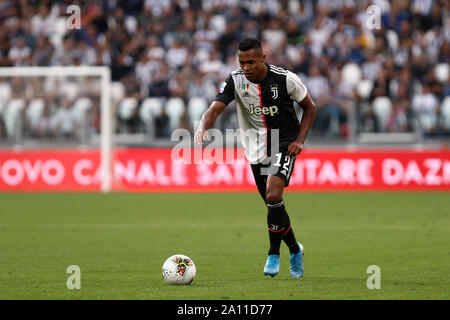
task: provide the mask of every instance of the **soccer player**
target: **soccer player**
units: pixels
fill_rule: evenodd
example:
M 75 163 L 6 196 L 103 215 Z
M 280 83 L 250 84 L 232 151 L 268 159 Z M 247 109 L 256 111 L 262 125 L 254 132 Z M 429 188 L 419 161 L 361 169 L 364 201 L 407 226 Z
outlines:
M 217 96 L 203 116 L 193 139 L 201 145 L 208 137 L 207 130 L 213 126 L 217 117 L 232 100 L 236 101 L 238 119 L 244 152 L 251 166 L 258 190 L 268 209 L 267 219 L 270 247 L 264 271 L 265 275 L 275 276 L 279 273 L 280 259 L 280 247 L 283 240 L 290 250 L 290 272 L 292 277 L 299 278 L 303 277 L 303 265 L 302 261 L 303 247 L 296 239 L 283 200 L 283 189 L 288 186 L 296 157 L 303 149 L 305 140 L 314 120 L 316 113 L 316 107 L 302 81 L 296 74 L 265 62 L 266 57 L 262 51 L 261 43 L 255 38 L 246 38 L 239 43 L 237 55 L 240 69 L 232 72 L 223 83 Z M 303 115 L 300 123 L 294 110 L 294 100 L 303 108 Z

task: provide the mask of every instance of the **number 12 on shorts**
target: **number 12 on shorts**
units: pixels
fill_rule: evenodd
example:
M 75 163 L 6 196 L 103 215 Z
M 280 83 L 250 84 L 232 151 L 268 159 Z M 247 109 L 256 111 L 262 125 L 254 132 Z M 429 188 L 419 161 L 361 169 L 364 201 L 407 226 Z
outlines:
M 287 154 L 284 159 L 283 167 L 284 168 L 282 169 L 289 170 L 289 166 L 291 159 Z M 282 153 L 278 153 L 276 154 L 277 160 L 274 165 L 278 167 L 282 165 L 281 164 Z

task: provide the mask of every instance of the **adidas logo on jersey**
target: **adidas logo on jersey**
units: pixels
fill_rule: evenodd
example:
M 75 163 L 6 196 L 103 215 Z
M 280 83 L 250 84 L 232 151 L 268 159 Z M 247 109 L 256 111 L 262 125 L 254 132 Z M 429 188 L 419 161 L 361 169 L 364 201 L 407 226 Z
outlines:
M 255 106 L 253 104 L 249 104 L 250 108 L 248 109 L 247 110 L 249 114 L 262 115 L 266 115 L 271 114 L 269 115 L 273 116 L 278 113 L 278 107 L 276 106 L 265 107 Z

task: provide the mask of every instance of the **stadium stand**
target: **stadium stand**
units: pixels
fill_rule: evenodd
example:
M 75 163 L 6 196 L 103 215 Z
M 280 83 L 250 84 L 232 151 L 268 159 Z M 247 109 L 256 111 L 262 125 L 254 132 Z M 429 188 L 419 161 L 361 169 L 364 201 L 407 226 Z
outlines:
M 238 41 L 248 35 L 262 39 L 268 62 L 294 71 L 304 80 L 320 108 L 311 138 L 350 140 L 352 134 L 380 132 L 385 133 L 414 133 L 417 128 L 424 137 L 450 137 L 448 97 L 450 93 L 449 61 L 450 57 L 450 3 L 445 0 L 380 0 L 368 1 L 344 0 L 326 1 L 320 0 L 252 1 L 225 0 L 203 1 L 199 0 L 131 1 L 114 0 L 78 1 L 81 11 L 81 29 L 65 29 L 66 9 L 70 1 L 3 0 L 0 4 L 0 66 L 46 66 L 105 65 L 111 68 L 113 84 L 112 96 L 117 112 L 117 133 L 143 133 L 153 137 L 168 137 L 170 130 L 181 127 L 193 130 L 194 123 L 212 100 L 220 84 L 229 72 L 237 68 L 235 52 Z M 0 89 L 0 142 L 40 134 L 36 127 L 42 111 L 56 122 L 63 104 L 51 102 L 62 97 L 37 97 L 33 100 L 16 90 L 20 85 L 1 81 Z M 91 118 L 75 128 L 84 132 L 73 137 L 88 139 L 88 132 L 99 133 L 95 102 L 89 104 L 76 83 L 66 82 L 62 91 L 76 114 L 74 121 L 80 122 L 84 114 L 91 114 Z M 372 30 L 367 27 L 367 6 L 375 3 L 381 10 L 381 28 Z M 63 132 L 54 132 L 54 136 L 67 135 Z M 25 125 L 16 127 L 17 120 Z M 53 130 L 63 130 L 61 125 Z M 48 108 L 49 103 L 57 108 Z

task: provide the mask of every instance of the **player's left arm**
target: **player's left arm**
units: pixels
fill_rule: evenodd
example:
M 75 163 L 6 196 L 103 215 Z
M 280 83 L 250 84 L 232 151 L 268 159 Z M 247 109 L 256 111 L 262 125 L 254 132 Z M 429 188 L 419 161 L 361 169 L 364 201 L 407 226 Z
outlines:
M 291 156 L 295 156 L 301 153 L 303 149 L 304 143 L 309 131 L 311 128 L 315 117 L 317 112 L 317 108 L 314 102 L 308 92 L 306 87 L 300 77 L 292 72 L 288 71 L 286 79 L 286 84 L 288 93 L 292 100 L 296 101 L 304 111 L 299 130 L 296 140 L 294 141 L 288 146 L 287 155 Z
M 288 146 L 287 155 L 292 156 L 296 156 L 302 152 L 307 135 L 313 124 L 317 111 L 317 107 L 308 92 L 306 95 L 299 103 L 300 106 L 303 110 L 303 114 L 300 126 L 299 132 L 295 141 L 294 141 Z

